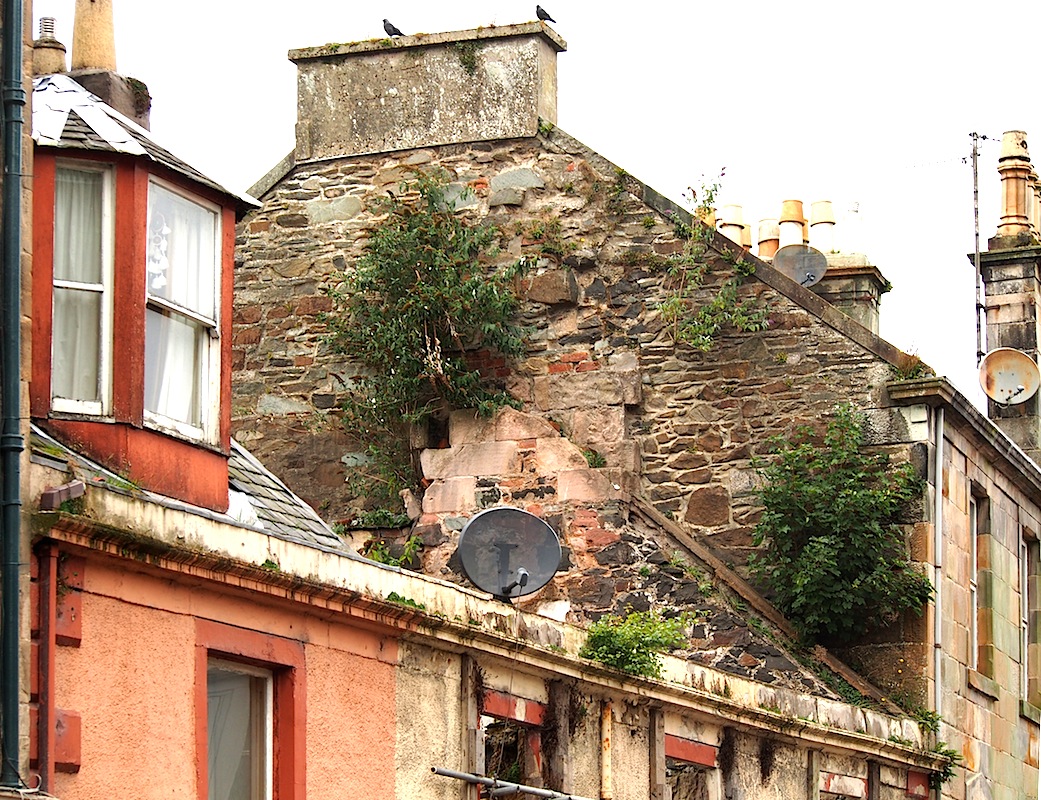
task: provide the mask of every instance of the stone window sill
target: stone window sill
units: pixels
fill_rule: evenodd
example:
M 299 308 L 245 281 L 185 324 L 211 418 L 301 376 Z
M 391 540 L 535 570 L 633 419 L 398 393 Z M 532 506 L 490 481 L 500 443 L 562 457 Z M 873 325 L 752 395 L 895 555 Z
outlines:
M 967 682 L 969 687 L 994 700 L 999 699 L 1000 688 L 997 682 L 973 669 L 967 669 Z
M 1041 725 L 1041 709 L 1034 705 L 1024 700 L 1020 700 L 1020 716 L 1032 721 L 1036 725 Z

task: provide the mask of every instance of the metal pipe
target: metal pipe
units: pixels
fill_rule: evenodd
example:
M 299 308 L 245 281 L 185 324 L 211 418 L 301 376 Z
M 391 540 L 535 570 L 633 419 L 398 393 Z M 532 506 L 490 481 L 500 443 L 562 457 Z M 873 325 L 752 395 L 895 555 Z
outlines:
M 577 795 L 565 794 L 543 788 L 524 785 L 473 774 L 460 772 L 438 767 L 431 767 L 431 771 L 438 775 L 493 788 L 492 796 L 502 796 L 522 793 L 552 800 L 592 800 Z
M 23 86 L 23 0 L 3 0 L 2 67 L 0 90 L 2 94 L 4 139 L 0 271 L 0 385 L 2 424 L 0 435 L 0 470 L 2 474 L 2 494 L 0 498 L 0 533 L 2 556 L 0 567 L 0 708 L 0 751 L 0 787 L 19 787 L 19 720 L 20 716 L 19 677 L 19 587 L 21 526 L 20 457 L 24 446 L 21 431 L 20 342 L 22 176 L 23 114 L 26 98 Z
M 934 575 L 933 579 L 934 589 L 933 660 L 934 678 L 933 711 L 942 716 L 942 700 L 943 696 L 941 676 L 942 664 L 942 591 L 943 569 L 943 456 L 945 413 L 944 406 L 940 405 L 936 410 L 934 417 L 934 534 L 933 553 Z

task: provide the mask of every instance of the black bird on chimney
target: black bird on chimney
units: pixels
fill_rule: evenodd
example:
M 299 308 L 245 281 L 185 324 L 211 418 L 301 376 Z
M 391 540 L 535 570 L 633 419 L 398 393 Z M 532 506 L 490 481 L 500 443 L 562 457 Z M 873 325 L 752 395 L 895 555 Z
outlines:
M 540 5 L 536 5 L 536 11 L 537 17 L 539 20 L 556 23 L 556 21 L 550 16 L 548 12 L 543 9 Z
M 393 37 L 399 37 L 404 35 L 401 30 L 388 20 L 383 18 L 383 26 L 387 35 Z

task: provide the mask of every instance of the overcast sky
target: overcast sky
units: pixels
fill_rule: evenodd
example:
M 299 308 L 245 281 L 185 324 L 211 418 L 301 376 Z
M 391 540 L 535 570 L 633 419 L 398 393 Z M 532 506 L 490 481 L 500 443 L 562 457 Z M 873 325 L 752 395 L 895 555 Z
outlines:
M 1037 103 L 1036 42 L 1041 3 L 999 5 L 951 0 L 881 0 L 856 4 L 841 0 L 607 3 L 589 0 L 545 0 L 569 49 L 559 55 L 558 126 L 665 195 L 681 201 L 684 189 L 725 171 L 719 203 L 742 203 L 746 223 L 777 216 L 783 199 L 832 200 L 840 218 L 835 246 L 845 252 L 864 252 L 895 287 L 883 300 L 881 335 L 908 352 L 915 352 L 979 403 L 976 361 L 975 277 L 968 255 L 973 249 L 973 185 L 970 132 L 987 136 L 980 149 L 980 229 L 983 248 L 999 221 L 997 159 L 1001 132 L 1016 128 L 1038 136 L 1033 159 L 1041 158 L 1041 103 Z M 114 0 L 118 70 L 147 83 L 153 97 L 152 132 L 170 150 L 233 190 L 246 190 L 292 149 L 296 114 L 295 66 L 285 57 L 289 49 L 381 37 L 384 15 L 409 35 L 535 20 L 534 2 L 457 0 L 447 3 L 386 0 L 379 5 L 341 0 L 182 0 L 171 4 Z M 34 17 L 55 16 L 57 37 L 71 49 L 74 0 L 34 0 Z

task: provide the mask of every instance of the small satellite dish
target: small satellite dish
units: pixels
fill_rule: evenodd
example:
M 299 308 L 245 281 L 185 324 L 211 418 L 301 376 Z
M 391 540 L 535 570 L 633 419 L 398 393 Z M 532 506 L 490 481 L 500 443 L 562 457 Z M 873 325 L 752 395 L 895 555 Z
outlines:
M 997 348 L 986 355 L 980 363 L 980 383 L 986 395 L 1000 405 L 1011 405 L 1023 403 L 1033 397 L 1041 384 L 1041 373 L 1033 360 L 1023 352 L 1012 348 Z
M 561 547 L 556 533 L 545 521 L 531 513 L 516 508 L 504 506 L 485 510 L 472 517 L 462 529 L 457 550 L 465 576 L 477 587 L 505 601 L 534 593 L 546 585 L 558 569 L 561 558 Z
M 825 255 L 816 249 L 804 244 L 793 244 L 782 247 L 774 254 L 772 263 L 775 268 L 796 282 L 805 287 L 813 286 L 822 279 L 827 269 L 827 259 Z

